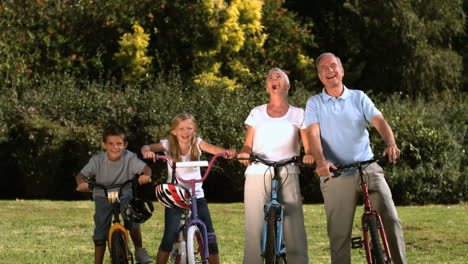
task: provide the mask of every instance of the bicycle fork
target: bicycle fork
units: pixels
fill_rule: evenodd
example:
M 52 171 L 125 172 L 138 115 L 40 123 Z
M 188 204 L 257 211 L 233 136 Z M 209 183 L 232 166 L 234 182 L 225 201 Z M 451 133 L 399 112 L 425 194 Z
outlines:
M 382 221 L 380 216 L 377 211 L 373 209 L 369 196 L 367 184 L 364 182 L 361 183 L 361 187 L 363 195 L 364 207 L 364 212 L 361 221 L 363 229 L 363 235 L 364 241 L 361 240 L 359 247 L 362 247 L 362 243 L 364 242 L 367 260 L 368 263 L 372 263 L 372 257 L 369 236 L 369 227 L 365 218 L 372 217 L 376 218 L 377 227 L 379 232 L 387 259 L 389 263 L 391 260 L 391 255 L 388 244 L 386 235 Z M 357 248 L 354 246 L 360 242 L 355 240 L 361 238 L 353 238 L 352 245 L 353 243 L 353 248 Z
M 262 235 L 262 241 L 261 248 L 262 256 L 265 257 L 266 245 L 267 236 L 268 214 L 270 208 L 274 208 L 275 212 L 275 218 L 277 235 L 276 237 L 275 246 L 277 255 L 280 255 L 286 252 L 283 243 L 282 244 L 283 239 L 283 226 L 284 212 L 281 204 L 278 202 L 277 197 L 278 180 L 273 178 L 272 183 L 272 187 L 271 202 L 270 202 L 264 206 L 264 219 Z

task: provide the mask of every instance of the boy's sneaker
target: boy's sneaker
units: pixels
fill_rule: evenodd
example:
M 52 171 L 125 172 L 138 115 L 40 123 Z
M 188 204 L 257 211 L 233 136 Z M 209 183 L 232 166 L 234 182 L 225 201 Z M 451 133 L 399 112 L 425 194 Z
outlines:
M 135 258 L 137 263 L 145 264 L 154 262 L 153 261 L 153 260 L 148 254 L 145 248 L 143 248 L 137 247 L 139 248 L 135 248 Z

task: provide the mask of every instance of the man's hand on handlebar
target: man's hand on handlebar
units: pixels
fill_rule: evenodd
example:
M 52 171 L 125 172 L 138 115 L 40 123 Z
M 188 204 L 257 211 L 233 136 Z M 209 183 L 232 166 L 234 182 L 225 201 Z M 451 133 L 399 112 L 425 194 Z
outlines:
M 335 165 L 331 163 L 326 160 L 317 160 L 316 163 L 317 166 L 315 171 L 318 176 L 323 177 L 328 177 L 329 180 L 333 179 L 332 178 L 330 170 L 336 170 L 337 168 Z
M 399 158 L 401 152 L 399 148 L 395 145 L 389 145 L 391 146 L 387 146 L 387 147 L 382 154 L 383 157 L 387 156 L 389 161 L 394 164 L 396 163 L 398 158 Z

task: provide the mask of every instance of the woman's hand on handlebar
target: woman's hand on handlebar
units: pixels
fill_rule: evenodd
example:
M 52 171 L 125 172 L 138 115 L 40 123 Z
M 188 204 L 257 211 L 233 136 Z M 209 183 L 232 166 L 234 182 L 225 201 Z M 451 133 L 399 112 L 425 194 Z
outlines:
M 316 163 L 317 167 L 316 168 L 316 174 L 321 177 L 328 177 L 329 180 L 333 179 L 332 178 L 330 171 L 332 170 L 336 170 L 338 168 L 333 164 L 331 163 L 326 160 L 318 160 Z
M 251 161 L 248 159 L 250 158 L 250 154 L 245 152 L 244 152 L 237 154 L 237 158 L 239 159 L 239 162 L 247 166 L 251 165 Z
M 315 160 L 313 156 L 309 154 L 307 154 L 303 156 L 302 163 L 305 164 L 313 164 Z
M 227 159 L 231 159 L 236 157 L 237 155 L 237 150 L 235 148 L 231 148 L 227 150 L 226 153 L 225 158 Z

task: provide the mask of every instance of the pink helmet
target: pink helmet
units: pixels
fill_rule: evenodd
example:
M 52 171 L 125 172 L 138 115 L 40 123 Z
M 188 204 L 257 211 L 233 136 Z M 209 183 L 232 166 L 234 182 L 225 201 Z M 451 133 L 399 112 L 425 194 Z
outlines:
M 190 207 L 191 202 L 190 200 L 191 196 L 189 191 L 185 188 L 179 185 L 164 183 L 166 184 L 160 184 L 156 186 L 156 196 L 159 202 L 166 207 L 173 208 L 177 207 L 186 209 Z

